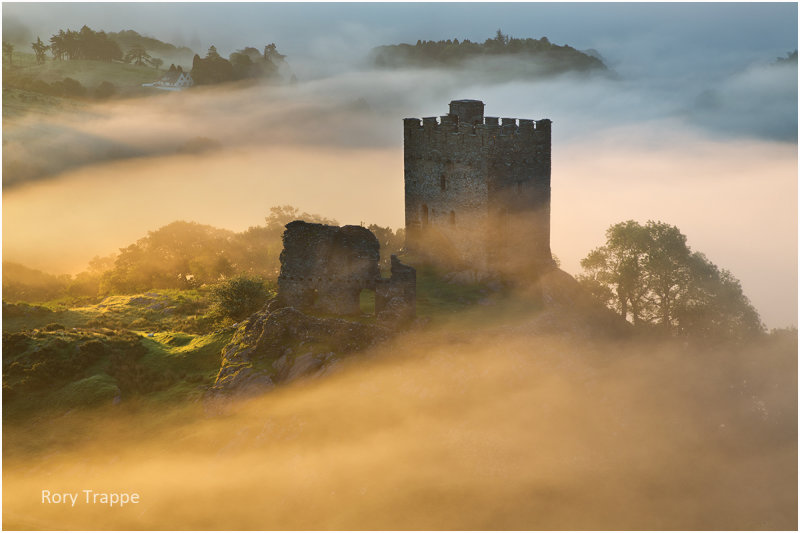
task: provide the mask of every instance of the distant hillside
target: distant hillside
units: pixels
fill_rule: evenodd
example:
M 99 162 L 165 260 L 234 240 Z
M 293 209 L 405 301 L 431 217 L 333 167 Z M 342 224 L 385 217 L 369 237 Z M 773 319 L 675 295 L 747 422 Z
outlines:
M 372 49 L 372 63 L 378 68 L 449 68 L 454 69 L 486 66 L 490 60 L 509 59 L 532 67 L 516 73 L 532 75 L 551 74 L 572 71 L 603 71 L 608 70 L 596 51 L 592 54 L 582 52 L 570 46 L 553 44 L 545 37 L 538 39 L 530 38 L 520 39 L 506 36 L 499 29 L 496 36 L 480 43 L 467 40 L 417 41 L 416 45 L 407 44 L 387 45 Z
M 194 53 L 190 48 L 183 46 L 178 47 L 170 43 L 167 43 L 151 37 L 144 36 L 133 30 L 123 30 L 119 32 L 111 32 L 107 34 L 110 39 L 118 43 L 123 50 L 126 51 L 136 46 L 140 46 L 149 52 L 150 54 L 164 59 L 167 64 L 172 63 L 181 64 L 188 67 L 191 64 Z

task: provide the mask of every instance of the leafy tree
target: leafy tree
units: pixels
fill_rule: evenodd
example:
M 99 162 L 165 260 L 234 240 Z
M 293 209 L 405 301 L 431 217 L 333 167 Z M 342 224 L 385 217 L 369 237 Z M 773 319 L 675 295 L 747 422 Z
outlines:
M 153 58 L 148 54 L 144 47 L 139 45 L 135 45 L 128 50 L 123 59 L 127 63 L 133 62 L 134 65 L 140 66 L 144 66 L 151 63 Z
M 41 64 L 45 62 L 46 56 L 46 52 L 49 48 L 49 46 L 45 45 L 37 35 L 37 41 L 31 44 L 34 51 L 37 64 Z
M 128 293 L 165 288 L 190 288 L 220 280 L 236 272 L 231 261 L 233 232 L 191 222 L 177 221 L 154 231 L 130 246 L 121 249 L 113 268 L 104 275 L 102 287 L 103 292 Z
M 12 65 L 12 62 L 14 46 L 6 41 L 2 41 L 2 45 L 3 61 L 5 62 L 7 61 L 9 66 Z
M 272 62 L 274 64 L 284 61 L 286 56 L 278 52 L 277 48 L 275 43 L 270 43 L 264 47 L 264 51 L 263 54 L 264 60 Z
M 586 273 L 578 279 L 596 298 L 637 326 L 657 328 L 666 334 L 708 338 L 747 338 L 764 331 L 758 314 L 742 291 L 740 283 L 730 272 L 720 269 L 699 252 L 692 252 L 686 242 L 686 238 L 676 227 L 660 222 L 649 221 L 643 226 L 634 221 L 625 221 L 612 226 L 606 231 L 607 243 L 591 252 L 580 262 Z
M 151 58 L 150 63 L 153 67 L 159 69 L 163 66 L 164 60 L 160 58 Z

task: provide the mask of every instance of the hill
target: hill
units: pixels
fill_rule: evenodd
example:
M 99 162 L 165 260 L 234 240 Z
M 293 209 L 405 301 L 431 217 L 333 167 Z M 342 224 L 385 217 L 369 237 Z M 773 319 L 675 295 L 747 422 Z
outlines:
M 47 113 L 57 110 L 72 110 L 82 107 L 84 99 L 102 99 L 110 97 L 143 96 L 153 93 L 141 85 L 161 78 L 162 70 L 150 66 L 129 64 L 119 61 L 103 61 L 86 59 L 56 60 L 49 58 L 41 64 L 36 62 L 35 55 L 15 50 L 10 64 L 4 60 L 3 67 L 3 118 L 19 116 L 32 111 Z
M 107 34 L 110 39 L 118 43 L 124 52 L 134 47 L 138 46 L 144 48 L 151 56 L 163 59 L 166 65 L 172 63 L 183 66 L 187 69 L 191 64 L 194 53 L 190 48 L 183 46 L 176 46 L 170 43 L 164 42 L 155 38 L 144 36 L 133 30 L 123 30 L 119 32 L 110 32 Z
M 517 74 L 525 76 L 548 75 L 571 72 L 606 71 L 607 67 L 599 57 L 599 52 L 584 53 L 568 45 L 557 45 L 552 43 L 545 37 L 538 39 L 530 38 L 520 39 L 507 36 L 498 30 L 497 35 L 481 43 L 464 40 L 417 41 L 416 45 L 402 44 L 380 46 L 372 50 L 371 59 L 374 66 L 381 68 L 423 68 L 472 69 L 493 71 L 499 61 L 517 63 Z M 519 70 L 520 64 L 527 67 Z

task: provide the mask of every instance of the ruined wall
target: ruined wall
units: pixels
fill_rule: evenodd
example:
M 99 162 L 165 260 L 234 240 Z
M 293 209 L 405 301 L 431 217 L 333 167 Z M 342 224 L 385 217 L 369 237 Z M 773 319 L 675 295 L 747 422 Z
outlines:
M 402 323 L 414 317 L 416 305 L 416 270 L 401 263 L 396 256 L 391 256 L 391 278 L 382 279 L 379 268 L 380 243 L 372 232 L 362 226 L 345 226 L 341 227 L 296 221 L 287 224 L 283 236 L 283 250 L 280 255 L 281 271 L 278 280 L 278 297 L 282 305 L 329 314 L 346 315 L 360 315 L 360 295 L 363 288 L 375 291 L 375 312 L 382 322 Z
M 361 226 L 345 226 L 341 227 L 295 221 L 287 224 L 283 237 L 283 250 L 280 256 L 281 270 L 278 280 L 278 298 L 287 305 L 333 314 L 360 314 L 359 300 L 361 289 L 372 288 L 380 276 L 378 264 L 380 245 L 373 233 Z
M 483 117 L 483 102 L 475 100 L 458 100 L 450 103 L 450 114 L 440 117 L 404 119 L 405 209 L 407 245 L 410 249 L 433 248 L 438 254 L 453 255 L 476 269 L 494 269 L 496 265 L 507 260 L 514 246 L 506 246 L 505 241 L 513 236 L 524 235 L 525 251 L 535 263 L 551 261 L 549 235 L 551 122 L 547 119 L 536 121 L 523 119 Z M 526 224 L 521 227 L 515 222 L 521 213 L 526 213 Z
M 416 303 L 416 270 L 412 267 L 405 265 L 398 260 L 397 256 L 391 255 L 391 278 L 382 280 L 376 287 L 375 312 L 380 322 L 402 323 L 415 317 Z

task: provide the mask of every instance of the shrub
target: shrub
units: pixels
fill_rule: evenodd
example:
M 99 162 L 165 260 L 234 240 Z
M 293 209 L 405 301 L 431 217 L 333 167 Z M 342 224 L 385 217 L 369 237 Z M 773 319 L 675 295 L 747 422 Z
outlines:
M 97 99 L 108 99 L 116 94 L 116 88 L 114 84 L 108 81 L 104 81 L 95 88 L 94 93 L 94 97 Z
M 211 297 L 213 304 L 213 312 L 219 316 L 236 320 L 243 318 L 255 312 L 265 304 L 269 295 L 263 279 L 244 276 L 239 276 L 216 285 L 213 289 Z

